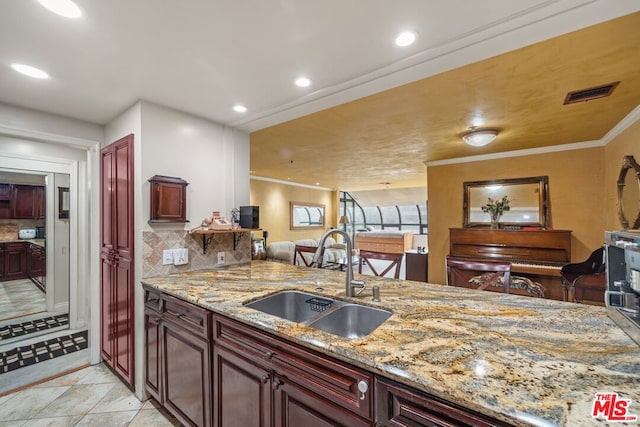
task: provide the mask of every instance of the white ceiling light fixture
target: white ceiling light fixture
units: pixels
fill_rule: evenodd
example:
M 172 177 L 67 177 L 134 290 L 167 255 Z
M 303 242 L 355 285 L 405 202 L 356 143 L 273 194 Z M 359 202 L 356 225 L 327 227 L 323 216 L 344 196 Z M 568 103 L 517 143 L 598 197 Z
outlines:
M 64 17 L 71 18 L 79 18 L 82 14 L 81 10 L 73 1 L 69 0 L 38 0 L 40 4 L 52 12 Z
M 238 104 L 238 105 L 233 106 L 233 110 L 236 112 L 240 113 L 244 113 L 247 112 L 247 108 L 243 105 Z
M 22 74 L 33 78 L 42 79 L 49 79 L 49 74 L 42 70 L 35 67 L 23 64 L 14 63 L 10 65 L 14 70 Z
M 463 134 L 461 137 L 468 145 L 476 147 L 484 146 L 489 144 L 497 137 L 498 133 L 498 129 L 479 129 L 475 127 L 472 127 L 471 130 Z
M 311 80 L 308 78 L 304 77 L 300 77 L 295 80 L 296 87 L 297 86 L 302 88 L 307 87 L 309 87 L 311 84 Z
M 413 31 L 404 31 L 400 33 L 399 33 L 396 38 L 395 40 L 395 44 L 400 47 L 406 47 L 412 45 L 415 41 L 417 37 L 417 33 Z

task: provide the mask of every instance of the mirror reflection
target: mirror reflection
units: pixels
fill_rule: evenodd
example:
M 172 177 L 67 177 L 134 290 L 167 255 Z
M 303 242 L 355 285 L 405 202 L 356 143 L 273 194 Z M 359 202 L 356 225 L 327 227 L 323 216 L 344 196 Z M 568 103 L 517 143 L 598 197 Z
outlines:
M 547 198 L 548 176 L 538 177 L 469 182 L 464 182 L 463 219 L 463 227 L 490 227 L 491 220 L 490 215 L 481 209 L 487 202 L 489 198 L 494 200 L 501 199 L 506 196 L 510 202 L 510 210 L 505 212 L 500 218 L 500 222 L 503 226 L 524 227 L 547 227 L 547 210 L 548 202 Z
M 640 166 L 635 160 L 633 156 L 624 156 L 617 184 L 618 186 L 618 216 L 623 230 L 632 229 L 640 229 Z
M 300 202 L 290 202 L 291 213 L 290 214 L 291 221 L 290 222 L 290 229 L 324 228 L 325 224 L 325 205 L 319 204 Z
M 57 193 L 53 190 L 59 186 L 69 187 L 70 178 L 68 174 L 0 169 L 0 261 L 4 267 L 0 272 L 0 347 L 68 327 L 69 299 L 69 219 L 47 218 L 47 212 L 55 212 Z M 50 256 L 55 258 L 49 262 L 52 271 L 47 270 L 47 260 Z

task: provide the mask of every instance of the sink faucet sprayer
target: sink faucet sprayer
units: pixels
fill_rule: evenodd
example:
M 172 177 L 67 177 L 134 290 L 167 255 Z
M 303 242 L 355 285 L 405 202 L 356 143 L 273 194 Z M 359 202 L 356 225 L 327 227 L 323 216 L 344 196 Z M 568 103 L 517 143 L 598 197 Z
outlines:
M 327 237 L 333 234 L 339 234 L 343 236 L 347 247 L 346 264 L 346 275 L 345 292 L 347 297 L 357 296 L 364 291 L 366 285 L 364 281 L 353 279 L 353 253 L 352 255 L 353 248 L 350 237 L 345 231 L 337 229 L 331 229 L 324 233 L 319 242 L 318 247 L 313 257 L 313 262 L 317 265 L 321 265 L 324 245 Z M 360 289 L 354 293 L 354 288 Z

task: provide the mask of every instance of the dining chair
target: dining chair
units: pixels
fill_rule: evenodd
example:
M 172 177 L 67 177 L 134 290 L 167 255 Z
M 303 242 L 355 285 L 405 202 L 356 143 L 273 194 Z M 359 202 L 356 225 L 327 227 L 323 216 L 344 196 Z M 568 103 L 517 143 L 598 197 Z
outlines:
M 511 276 L 511 262 L 505 261 L 488 261 L 470 260 L 451 257 L 446 257 L 447 285 L 454 286 L 458 286 L 491 291 L 509 293 Z M 486 272 L 481 275 L 469 278 L 469 272 Z
M 394 274 L 394 278 L 398 280 L 403 257 L 403 254 L 378 252 L 365 250 L 360 250 L 359 255 L 360 259 L 358 271 L 361 275 L 363 264 L 366 264 L 375 276 L 384 276 L 394 268 L 395 268 Z M 390 262 L 383 271 L 379 272 L 371 261 L 372 260 L 390 261 Z M 382 268 L 378 263 L 378 269 Z
M 293 265 L 302 265 L 297 261 L 298 255 L 301 259 L 303 264 L 308 267 L 313 267 L 313 257 L 318 249 L 318 247 L 313 246 L 295 245 L 294 250 Z M 319 268 L 323 267 L 322 266 L 322 262 L 324 255 L 324 246 L 321 250 L 320 264 L 316 266 Z

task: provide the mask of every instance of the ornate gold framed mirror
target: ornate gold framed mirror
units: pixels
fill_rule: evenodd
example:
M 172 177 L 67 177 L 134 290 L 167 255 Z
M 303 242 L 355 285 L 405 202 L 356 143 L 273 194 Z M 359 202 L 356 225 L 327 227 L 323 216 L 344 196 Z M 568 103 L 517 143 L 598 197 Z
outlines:
M 501 226 L 518 228 L 531 227 L 547 228 L 549 219 L 548 180 L 547 176 L 467 182 L 463 182 L 463 227 L 467 228 L 474 227 L 491 227 L 491 218 L 489 214 L 482 211 L 482 206 L 487 203 L 488 198 L 499 199 L 506 196 L 510 202 L 510 209 L 502 215 L 500 222 Z
M 619 221 L 623 230 L 627 230 L 631 229 L 636 230 L 640 229 L 640 166 L 631 154 L 623 157 L 623 162 L 620 171 L 617 183 L 617 204 Z M 629 174 L 630 169 L 633 173 Z M 627 219 L 630 218 L 632 222 Z

